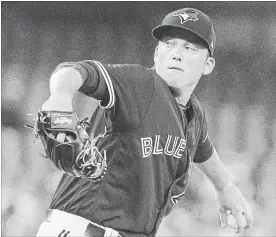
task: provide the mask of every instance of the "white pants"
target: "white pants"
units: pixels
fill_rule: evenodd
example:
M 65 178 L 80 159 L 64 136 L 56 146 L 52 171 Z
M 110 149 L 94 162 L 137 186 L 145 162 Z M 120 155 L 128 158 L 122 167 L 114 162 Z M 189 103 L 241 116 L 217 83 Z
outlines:
M 101 226 L 86 219 L 82 217 L 61 211 L 57 210 L 52 210 L 52 214 L 50 220 L 45 221 L 41 224 L 37 234 L 36 236 L 39 237 L 71 237 L 75 236 L 76 237 L 86 237 L 85 232 L 88 225 L 90 223 L 104 230 L 105 232 L 104 237 L 115 237 L 120 236 L 118 232 L 110 228 Z
M 36 236 L 39 237 L 66 237 L 75 236 L 86 237 L 84 234 L 77 231 L 71 231 L 60 226 L 56 226 L 53 224 L 49 222 L 44 221 L 40 226 L 40 227 Z

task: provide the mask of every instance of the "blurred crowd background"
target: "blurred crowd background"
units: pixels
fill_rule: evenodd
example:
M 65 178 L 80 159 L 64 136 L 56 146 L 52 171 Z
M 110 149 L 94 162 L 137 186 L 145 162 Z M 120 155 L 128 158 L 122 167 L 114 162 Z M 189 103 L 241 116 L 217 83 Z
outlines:
M 2 208 L 1 212 L 2 222 L 2 236 L 34 236 L 44 216 L 61 174 L 50 162 L 39 155 L 42 150 L 42 145 L 33 143 L 33 133 L 23 125 L 32 123 L 32 117 L 28 117 L 27 113 L 35 113 L 49 96 L 48 84 L 50 75 L 56 65 L 64 61 L 75 61 L 87 59 L 95 59 L 104 63 L 119 63 L 140 64 L 151 67 L 153 63 L 153 55 L 156 42 L 151 35 L 152 28 L 161 22 L 164 16 L 171 11 L 185 7 L 195 7 L 205 12 L 213 19 L 217 35 L 217 43 L 215 52 L 216 68 L 211 75 L 202 79 L 196 89 L 196 93 L 200 99 L 207 115 L 210 136 L 236 184 L 249 201 L 255 220 L 253 228 L 239 234 L 245 236 L 276 236 L 276 167 L 275 163 L 276 151 L 276 2 L 196 2 L 1 2 L 1 42 L 2 52 L 1 71 L 2 101 L 1 105 L 2 145 L 1 153 L 2 159 Z M 212 185 L 195 166 L 187 193 L 178 206 L 171 215 L 165 218 L 158 232 L 158 236 L 234 236 L 234 230 L 227 228 L 221 230 Z M 91 115 L 97 103 L 94 99 L 77 94 L 74 99 L 74 106 L 80 117 Z

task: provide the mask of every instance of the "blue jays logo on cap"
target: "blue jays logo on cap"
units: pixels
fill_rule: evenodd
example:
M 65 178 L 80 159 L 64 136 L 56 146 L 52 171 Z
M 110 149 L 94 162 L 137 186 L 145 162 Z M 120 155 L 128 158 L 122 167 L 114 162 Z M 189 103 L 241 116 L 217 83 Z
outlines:
M 164 36 L 165 32 L 170 33 L 171 30 L 180 30 L 189 31 L 193 33 L 199 37 L 207 44 L 210 55 L 213 55 L 215 44 L 216 38 L 214 29 L 212 21 L 209 16 L 199 10 L 192 8 L 184 8 L 172 12 L 166 15 L 163 20 L 161 25 L 155 27 L 152 31 L 154 37 L 159 40 Z
M 195 21 L 199 20 L 198 16 L 197 18 L 198 12 L 194 11 L 186 11 L 173 15 L 174 16 L 179 17 L 181 21 L 181 24 L 183 24 L 188 21 Z

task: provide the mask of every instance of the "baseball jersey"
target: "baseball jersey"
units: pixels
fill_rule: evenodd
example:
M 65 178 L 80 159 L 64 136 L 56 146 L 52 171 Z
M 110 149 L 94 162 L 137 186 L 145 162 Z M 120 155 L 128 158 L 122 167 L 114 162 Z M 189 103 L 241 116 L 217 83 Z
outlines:
M 85 61 L 62 64 L 58 67 L 71 66 L 77 69 L 82 75 L 84 83 L 78 91 L 101 101 L 91 117 L 92 129 L 93 134 L 103 134 L 106 128 L 106 135 L 98 141 L 97 146 L 101 153 L 106 152 L 107 160 L 107 171 L 101 180 L 94 182 L 64 174 L 61 179 L 50 205 L 50 209 L 57 209 L 81 216 L 94 222 L 114 229 L 124 236 L 154 236 L 163 217 L 169 213 L 185 191 L 193 162 L 203 162 L 212 156 L 213 146 L 208 136 L 204 112 L 196 96 L 192 95 L 188 103 L 188 108 L 185 108 L 176 101 L 165 81 L 160 78 L 154 69 L 146 68 L 140 65 L 104 65 L 96 61 Z

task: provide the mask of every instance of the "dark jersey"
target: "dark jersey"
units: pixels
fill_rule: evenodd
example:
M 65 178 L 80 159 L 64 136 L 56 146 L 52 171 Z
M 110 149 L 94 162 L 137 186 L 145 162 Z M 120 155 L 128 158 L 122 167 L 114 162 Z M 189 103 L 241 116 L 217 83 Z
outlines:
M 59 67 L 73 65 L 82 75 L 85 81 L 79 91 L 100 100 L 100 104 L 91 118 L 92 130 L 95 134 L 103 133 L 106 128 L 107 132 L 97 145 L 99 150 L 107 154 L 107 172 L 100 181 L 94 182 L 64 174 L 54 195 L 50 208 L 57 209 L 81 216 L 99 224 L 116 229 L 124 236 L 154 236 L 163 217 L 168 214 L 176 203 L 184 193 L 193 162 L 204 162 L 213 154 L 213 147 L 208 136 L 204 112 L 195 96 L 191 96 L 188 109 L 183 109 L 172 95 L 169 87 L 156 73 L 153 69 L 146 68 L 139 65 L 104 65 L 95 61 L 84 61 L 79 63 L 63 64 Z

